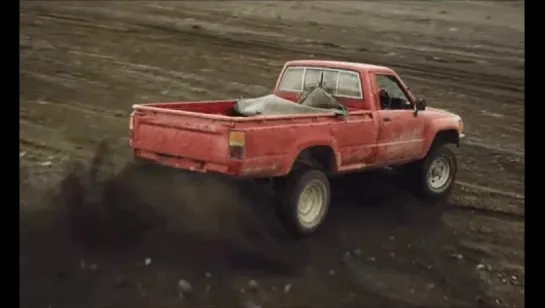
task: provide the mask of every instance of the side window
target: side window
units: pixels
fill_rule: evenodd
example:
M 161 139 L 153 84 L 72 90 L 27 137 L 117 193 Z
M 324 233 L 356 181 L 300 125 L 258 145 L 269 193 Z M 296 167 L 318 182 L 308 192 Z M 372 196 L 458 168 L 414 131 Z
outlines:
M 342 96 L 360 98 L 362 97 L 360 79 L 358 73 L 340 72 L 338 88 L 337 89 L 337 96 Z
M 280 91 L 281 90 L 292 91 L 301 91 L 303 84 L 303 71 L 305 71 L 301 68 L 288 68 L 285 72 L 283 76 L 282 80 L 279 86 Z
M 380 91 L 380 101 L 383 109 L 403 109 L 412 108 L 411 104 L 409 99 L 403 90 L 396 77 L 389 75 L 376 75 L 376 84 Z
M 304 89 L 305 91 L 318 84 L 320 80 L 320 76 L 323 71 L 323 89 L 332 94 L 335 94 L 336 84 L 337 86 L 337 81 L 339 73 L 338 71 L 329 70 L 313 69 L 307 69 L 305 74 Z
M 402 99 L 408 102 L 409 100 L 407 96 L 406 96 L 397 80 L 397 78 L 393 76 L 389 75 L 376 75 L 376 80 L 377 86 L 381 89 L 386 90 L 391 97 L 399 99 Z

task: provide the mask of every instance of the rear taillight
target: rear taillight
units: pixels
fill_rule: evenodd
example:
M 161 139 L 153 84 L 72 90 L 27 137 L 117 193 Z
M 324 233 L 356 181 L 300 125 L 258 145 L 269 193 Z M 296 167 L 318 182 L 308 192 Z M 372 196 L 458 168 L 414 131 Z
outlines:
M 236 131 L 231 131 L 229 134 L 228 147 L 229 145 L 229 159 L 234 160 L 243 160 L 245 157 L 245 134 L 244 132 Z
M 133 131 L 134 125 L 135 111 L 134 111 L 130 114 L 129 125 L 129 146 L 132 146 Z
M 134 121 L 135 113 L 134 111 L 130 114 L 129 125 L 129 130 L 132 131 L 134 127 Z

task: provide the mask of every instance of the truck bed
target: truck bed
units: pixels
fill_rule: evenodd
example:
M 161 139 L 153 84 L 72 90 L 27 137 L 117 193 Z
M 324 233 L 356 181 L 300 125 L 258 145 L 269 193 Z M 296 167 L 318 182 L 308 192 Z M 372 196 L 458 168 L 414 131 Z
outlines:
M 244 117 L 232 116 L 235 100 L 168 103 L 156 103 L 132 106 L 134 110 L 131 120 L 131 143 L 135 156 L 173 167 L 203 172 L 210 171 L 243 177 L 266 177 L 282 175 L 291 169 L 291 161 L 297 153 L 287 153 L 287 147 L 300 140 L 303 134 L 329 136 L 332 122 L 340 124 L 346 122 L 330 112 L 322 114 L 308 114 Z M 244 158 L 234 160 L 230 155 L 229 141 L 233 132 L 241 132 L 245 135 Z M 367 112 L 361 111 L 350 112 L 349 122 L 361 120 Z
M 210 115 L 214 115 L 231 116 L 232 114 L 233 108 L 236 102 L 235 100 L 218 100 L 214 101 L 181 102 L 153 103 L 142 105 L 134 105 L 132 109 L 139 110 L 145 110 L 160 109 L 162 113 L 180 114 L 179 111 L 184 112 L 197 113 L 193 116 L 200 116 L 197 114 Z

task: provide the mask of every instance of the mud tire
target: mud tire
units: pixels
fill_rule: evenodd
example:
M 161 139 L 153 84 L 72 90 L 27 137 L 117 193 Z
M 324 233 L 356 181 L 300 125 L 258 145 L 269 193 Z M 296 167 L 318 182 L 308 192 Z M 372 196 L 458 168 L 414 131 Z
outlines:
M 427 201 L 434 203 L 445 201 L 449 196 L 456 178 L 458 165 L 456 157 L 452 150 L 445 144 L 432 147 L 424 159 L 409 166 L 405 170 L 409 172 L 409 178 L 412 183 L 417 195 Z
M 312 169 L 295 171 L 286 178 L 277 181 L 275 189 L 277 194 L 277 213 L 281 221 L 288 231 L 295 237 L 303 237 L 311 234 L 318 230 L 326 218 L 331 200 L 330 184 L 328 178 L 323 172 Z

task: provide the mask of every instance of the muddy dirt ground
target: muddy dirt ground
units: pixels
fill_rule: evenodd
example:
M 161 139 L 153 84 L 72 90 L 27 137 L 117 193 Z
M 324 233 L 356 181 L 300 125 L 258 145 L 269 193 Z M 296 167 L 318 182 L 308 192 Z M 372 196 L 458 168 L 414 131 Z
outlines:
M 20 12 L 20 200 L 20 299 L 22 307 L 204 307 L 464 307 L 486 306 L 523 307 L 525 287 L 524 245 L 524 15 L 522 2 L 450 1 L 319 2 L 181 1 L 177 2 L 113 1 L 22 1 Z M 286 240 L 269 212 L 269 199 L 250 185 L 216 177 L 134 167 L 127 143 L 128 116 L 133 103 L 261 96 L 269 92 L 284 61 L 299 58 L 323 58 L 382 64 L 393 67 L 429 105 L 458 112 L 464 119 L 467 137 L 459 151 L 460 176 L 450 203 L 441 209 L 423 206 L 385 174 L 353 175 L 335 180 L 332 213 L 320 234 L 294 243 Z

